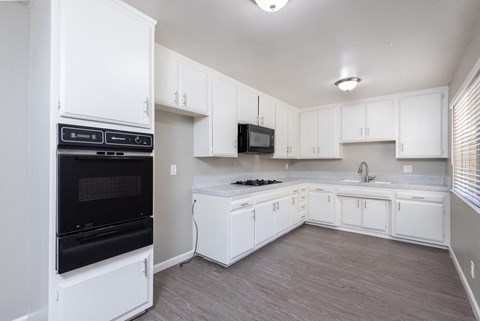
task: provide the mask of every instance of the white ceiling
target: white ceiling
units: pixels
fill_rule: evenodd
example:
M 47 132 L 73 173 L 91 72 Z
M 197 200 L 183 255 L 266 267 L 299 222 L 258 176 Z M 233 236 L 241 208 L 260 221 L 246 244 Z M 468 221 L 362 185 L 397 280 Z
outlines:
M 156 42 L 264 92 L 300 108 L 418 89 L 448 85 L 477 23 L 480 19 L 480 0 L 291 0 L 281 11 L 274 13 L 264 12 L 249 0 L 125 0 L 130 4 L 156 19 Z M 348 76 L 360 76 L 362 81 L 355 91 L 346 93 L 338 90 L 333 84 L 337 79 Z

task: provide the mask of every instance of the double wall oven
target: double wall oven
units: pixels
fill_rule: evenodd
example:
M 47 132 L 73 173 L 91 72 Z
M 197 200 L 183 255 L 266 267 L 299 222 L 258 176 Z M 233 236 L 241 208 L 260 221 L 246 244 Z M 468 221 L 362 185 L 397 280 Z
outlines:
M 59 124 L 58 129 L 58 138 L 57 161 L 58 169 L 57 200 L 57 270 L 60 274 L 153 244 L 153 135 L 147 134 Z

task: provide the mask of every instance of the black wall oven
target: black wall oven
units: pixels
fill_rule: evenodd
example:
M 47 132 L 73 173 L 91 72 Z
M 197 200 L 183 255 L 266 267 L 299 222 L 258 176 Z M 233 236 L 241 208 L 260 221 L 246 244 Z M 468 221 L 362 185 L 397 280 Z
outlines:
M 118 255 L 153 244 L 153 135 L 60 124 L 58 128 L 58 139 L 57 162 L 58 172 L 57 183 L 57 272 L 63 273 Z

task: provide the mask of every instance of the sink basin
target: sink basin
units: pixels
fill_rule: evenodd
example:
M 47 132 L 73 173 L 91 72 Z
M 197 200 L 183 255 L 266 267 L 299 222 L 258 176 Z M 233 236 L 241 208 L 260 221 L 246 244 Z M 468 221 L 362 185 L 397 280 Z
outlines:
M 382 184 L 386 185 L 388 184 L 392 184 L 392 182 L 384 181 L 370 181 L 369 184 Z M 346 183 L 366 183 L 362 180 L 354 180 L 346 179 L 342 181 Z
M 347 180 L 343 180 L 343 182 L 350 183 L 359 183 L 362 181 L 360 180 L 353 180 L 345 179 Z

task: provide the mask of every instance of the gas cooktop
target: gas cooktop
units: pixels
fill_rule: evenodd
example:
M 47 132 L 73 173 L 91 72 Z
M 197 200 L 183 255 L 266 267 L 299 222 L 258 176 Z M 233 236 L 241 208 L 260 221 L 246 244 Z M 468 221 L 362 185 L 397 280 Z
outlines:
M 253 180 L 237 181 L 231 184 L 240 185 L 259 186 L 268 185 L 273 184 L 282 183 L 282 181 L 272 180 L 255 179 Z

